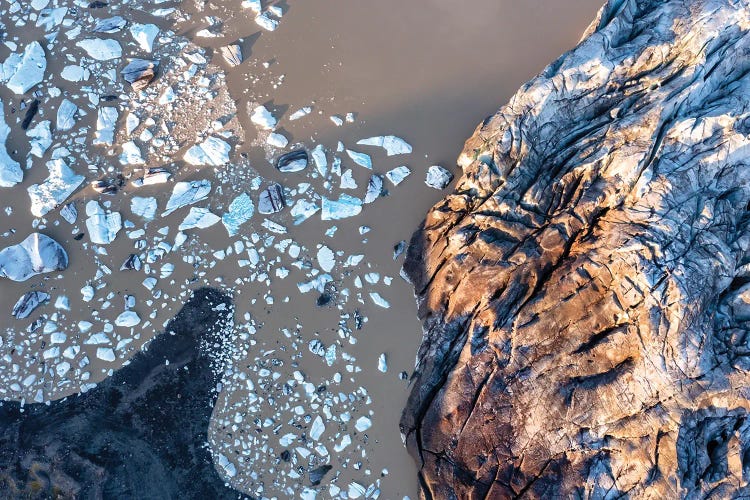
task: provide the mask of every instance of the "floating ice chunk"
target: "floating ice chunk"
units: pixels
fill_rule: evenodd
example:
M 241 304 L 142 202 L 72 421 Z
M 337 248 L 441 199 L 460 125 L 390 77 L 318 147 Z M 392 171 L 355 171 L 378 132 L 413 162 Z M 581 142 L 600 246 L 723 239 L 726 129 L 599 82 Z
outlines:
M 88 302 L 92 300 L 95 294 L 95 290 L 94 287 L 90 285 L 85 286 L 80 289 L 81 292 L 83 302 Z M 86 331 L 90 328 L 91 324 L 87 322 L 79 322 L 79 327 L 82 332 Z M 85 328 L 86 324 L 89 324 L 88 328 Z M 84 327 L 81 326 L 83 323 Z
M 135 142 L 129 141 L 122 144 L 122 151 L 119 157 L 120 163 L 124 165 L 137 165 L 144 164 L 145 162 L 140 149 Z
M 182 207 L 202 201 L 207 197 L 211 190 L 211 183 L 207 179 L 187 182 L 177 182 L 174 187 L 172 194 L 167 203 L 165 212 L 162 214 L 165 216 Z
M 45 31 L 49 32 L 50 31 L 61 24 L 68 10 L 67 6 L 58 8 L 46 8 L 41 11 L 36 21 L 36 27 L 44 27 Z
M 372 161 L 369 155 L 361 153 L 347 149 L 346 151 L 348 156 L 357 164 L 368 169 L 372 169 Z
M 74 204 L 75 203 L 68 203 L 60 209 L 60 214 L 64 220 L 70 224 L 75 224 L 77 220 L 78 212 Z
M 339 116 L 338 115 L 334 115 L 330 117 L 330 120 L 338 127 L 342 126 L 344 124 L 344 120 Z
M 358 187 L 356 182 L 353 177 L 353 172 L 351 169 L 347 169 L 342 175 L 340 179 L 340 189 L 355 189 Z
M 125 311 L 118 316 L 115 320 L 115 325 L 122 327 L 131 327 L 135 326 L 139 324 L 141 320 L 137 313 L 133 311 Z
M 40 184 L 35 184 L 27 188 L 28 193 L 31 201 L 31 213 L 36 217 L 42 217 L 65 201 L 78 187 L 84 181 L 85 177 L 77 174 L 71 169 L 67 165 L 62 159 L 56 159 L 45 163 L 50 175 Z
M 6 85 L 12 91 L 17 94 L 24 94 L 43 80 L 47 63 L 43 47 L 38 42 L 34 41 L 26 47 L 19 63 L 16 67 L 15 71 L 9 79 Z
M 370 292 L 369 294 L 371 299 L 373 303 L 383 308 L 390 308 L 390 305 L 388 301 L 382 297 L 379 293 L 375 292 Z
M 308 157 L 307 153 L 304 149 L 300 149 L 285 154 L 279 157 L 276 163 L 276 166 L 279 171 L 286 173 L 298 172 L 305 169 L 308 164 Z
M 372 425 L 371 419 L 366 416 L 362 416 L 356 421 L 355 425 L 355 429 L 359 432 L 363 432 L 369 429 Z
M 118 117 L 118 110 L 114 107 L 102 107 L 98 109 L 97 125 L 95 135 L 93 142 L 96 145 L 112 145 L 114 141 L 114 136 L 115 128 Z
M 12 310 L 12 315 L 18 319 L 24 319 L 30 316 L 32 312 L 42 304 L 48 301 L 50 297 L 48 293 L 41 291 L 32 291 L 25 294 L 17 301 Z
M 92 31 L 95 33 L 114 33 L 119 31 L 128 23 L 125 19 L 120 16 L 114 16 L 109 18 L 99 20 Z
M 35 275 L 67 269 L 68 263 L 68 257 L 66 252 L 55 240 L 41 233 L 32 233 L 19 244 L 7 247 L 0 252 L 0 277 L 5 277 L 14 281 L 24 281 Z
M 364 203 L 367 204 L 371 203 L 381 196 L 383 189 L 383 178 L 379 175 L 376 174 L 371 176 L 370 180 L 369 180 L 365 198 L 364 199 Z
M 358 254 L 360 255 L 351 255 L 347 258 L 345 262 L 344 267 L 355 267 L 361 263 L 364 258 L 364 255 Z
M 121 70 L 121 74 L 124 80 L 130 84 L 133 90 L 138 91 L 145 89 L 156 76 L 156 70 L 159 65 L 159 61 L 134 58 Z M 172 87 L 167 87 L 160 96 L 158 102 L 160 104 L 167 104 L 172 102 L 176 97 Z
M 429 186 L 436 189 L 441 190 L 449 185 L 453 178 L 453 174 L 441 166 L 434 165 L 429 168 L 426 176 L 425 183 Z
M 378 370 L 383 373 L 386 373 L 388 369 L 387 361 L 385 353 L 381 353 L 378 358 Z
M 255 209 L 253 201 L 247 193 L 242 193 L 231 202 L 228 208 L 228 212 L 222 216 L 222 222 L 226 229 L 230 237 L 239 233 L 240 226 L 252 217 Z
M 267 108 L 263 105 L 255 107 L 253 113 L 251 116 L 251 121 L 256 125 L 264 129 L 271 130 L 275 128 L 277 121 Z
M 96 200 L 90 200 L 86 205 L 86 212 L 87 216 L 86 225 L 89 233 L 89 237 L 92 243 L 103 245 L 111 243 L 115 239 L 117 234 L 122 227 L 121 215 L 117 212 L 106 212 L 99 204 Z
M 363 145 L 380 147 L 384 148 L 389 156 L 412 153 L 412 148 L 410 144 L 398 137 L 391 135 L 386 136 L 380 136 L 363 139 L 357 142 L 358 145 Z
M 292 208 L 290 212 L 294 220 L 294 225 L 298 225 L 305 221 L 320 210 L 320 206 L 315 203 L 304 199 L 299 199 Z
M 211 212 L 208 208 L 191 207 L 190 211 L 178 228 L 181 231 L 197 228 L 202 229 L 209 227 L 217 223 L 221 218 Z
M 26 133 L 30 140 L 31 149 L 30 150 L 30 154 L 39 158 L 41 158 L 47 150 L 52 145 L 52 133 L 50 127 L 51 123 L 48 119 L 44 121 L 40 122 L 34 127 L 26 131 Z
M 339 444 L 334 445 L 334 452 L 339 453 L 349 446 L 351 443 L 351 437 L 347 434 L 345 434 L 342 438 Z
M 219 49 L 224 59 L 230 66 L 234 67 L 238 66 L 242 63 L 243 59 L 242 53 L 240 45 L 236 44 L 229 44 L 231 45 L 224 46 Z
M 265 219 L 261 225 L 270 231 L 277 234 L 286 234 L 288 230 L 284 226 L 277 223 L 269 219 Z
M 325 289 L 325 285 L 333 280 L 332 276 L 328 274 L 322 274 L 307 282 L 297 284 L 300 293 L 307 293 L 313 290 L 317 290 L 319 293 L 323 293 Z
M 284 197 L 283 188 L 278 184 L 272 184 L 260 193 L 258 205 L 258 211 L 262 214 L 272 214 L 281 211 L 286 205 Z
M 151 197 L 136 197 L 131 198 L 131 209 L 132 213 L 141 217 L 148 221 L 153 220 L 157 209 L 157 202 L 155 198 Z
M 71 129 L 75 124 L 76 119 L 75 116 L 78 110 L 78 107 L 68 99 L 63 99 L 57 111 L 56 128 L 59 131 L 66 131 Z
M 241 4 L 242 8 L 249 8 L 255 12 L 257 14 L 261 13 L 262 11 L 261 0 L 243 0 Z
M 364 497 L 366 494 L 366 488 L 362 485 L 356 482 L 351 482 L 348 486 L 346 495 L 348 499 L 358 499 Z
M 267 13 L 264 13 L 259 15 L 255 18 L 255 22 L 261 27 L 269 31 L 274 31 L 278 27 L 279 21 L 271 18 Z
M 129 30 L 133 39 L 137 42 L 141 49 L 147 52 L 152 53 L 154 41 L 159 32 L 159 27 L 153 24 L 132 24 Z
M 327 167 L 328 167 L 326 155 L 324 147 L 322 145 L 318 145 L 312 150 L 311 154 L 316 167 L 321 176 L 325 178 L 327 174 Z
M 5 121 L 4 106 L 2 101 L 0 101 L 0 187 L 11 187 L 19 183 L 23 180 L 23 173 L 19 163 L 12 159 L 7 152 L 6 143 L 8 137 L 10 133 L 10 128 Z
M 132 112 L 129 112 L 126 118 L 126 134 L 131 135 L 134 130 L 140 125 L 140 118 Z
M 362 209 L 362 201 L 358 198 L 345 194 L 341 194 L 338 200 L 330 200 L 324 197 L 322 199 L 322 212 L 321 216 L 322 220 L 337 220 L 352 217 L 358 215 Z
M 294 121 L 299 119 L 311 113 L 312 109 L 312 107 L 308 106 L 301 108 L 290 115 L 289 118 L 290 121 Z
M 270 133 L 266 140 L 266 143 L 273 147 L 280 148 L 285 148 L 288 144 L 288 139 L 284 135 L 277 133 Z
M 90 75 L 89 70 L 82 67 L 78 65 L 67 65 L 61 72 L 61 77 L 66 80 L 72 82 L 79 82 L 84 81 L 89 79 Z
M 315 441 L 319 441 L 322 435 L 325 431 L 325 426 L 322 418 L 318 415 L 314 420 L 310 429 L 309 437 Z
M 218 454 L 218 464 L 222 469 L 228 477 L 235 477 L 237 473 L 236 466 L 227 459 L 227 457 L 222 454 Z
M 207 165 L 218 167 L 223 165 L 229 162 L 229 154 L 231 147 L 228 143 L 216 137 L 211 136 L 201 143 L 193 146 L 185 153 L 184 160 L 189 164 L 198 166 Z
M 399 166 L 389 171 L 385 174 L 387 179 L 395 186 L 399 185 L 404 180 L 411 174 L 411 170 L 405 166 Z
M 318 250 L 317 254 L 317 258 L 319 265 L 323 271 L 328 272 L 332 270 L 335 265 L 335 254 L 331 249 L 324 245 Z
M 105 61 L 120 58 L 122 55 L 122 49 L 118 41 L 113 39 L 101 39 L 96 38 L 92 39 L 85 39 L 76 43 L 76 45 L 86 51 L 89 57 L 99 61 Z
M 98 359 L 108 362 L 112 362 L 116 360 L 116 357 L 113 349 L 106 347 L 97 348 L 96 355 Z

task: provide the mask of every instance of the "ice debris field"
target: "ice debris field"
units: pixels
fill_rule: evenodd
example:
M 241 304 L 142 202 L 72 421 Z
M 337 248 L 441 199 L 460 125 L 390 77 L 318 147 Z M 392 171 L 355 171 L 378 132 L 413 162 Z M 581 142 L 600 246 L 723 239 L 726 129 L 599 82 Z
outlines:
M 441 166 L 407 167 L 413 146 L 400 137 L 375 133 L 349 144 L 296 142 L 283 131 L 283 124 L 315 116 L 315 105 L 279 112 L 267 103 L 253 102 L 243 122 L 228 89 L 225 72 L 245 63 L 240 41 L 210 51 L 194 41 L 222 36 L 219 20 L 205 16 L 208 26 L 196 32 L 193 42 L 175 33 L 174 26 L 190 21 L 182 17 L 179 2 L 162 0 L 110 2 L 34 0 L 4 2 L 0 7 L 2 46 L 0 55 L 0 205 L 4 219 L 0 232 L 0 304 L 7 308 L 0 343 L 0 397 L 35 405 L 90 390 L 158 336 L 195 287 L 212 286 L 230 291 L 237 305 L 229 344 L 205 347 L 223 350 L 210 445 L 217 468 L 236 489 L 257 496 L 377 498 L 388 473 L 386 463 L 373 471 L 367 461 L 368 431 L 377 419 L 368 390 L 356 379 L 363 363 L 388 373 L 388 349 L 355 356 L 352 352 L 368 320 L 364 312 L 390 308 L 389 288 L 398 277 L 381 273 L 371 264 L 366 249 L 370 227 L 360 224 L 355 233 L 338 230 L 337 221 L 353 219 L 387 201 L 387 196 L 413 175 L 440 191 L 448 186 L 454 176 Z M 306 329 L 304 313 L 288 320 L 272 345 L 258 335 L 276 304 L 306 300 L 337 313 L 327 338 Z M 246 0 L 240 6 L 265 34 L 283 24 L 284 5 Z M 266 159 L 260 164 L 235 150 L 249 135 L 255 137 L 251 146 Z M 315 378 L 294 367 L 302 357 L 318 359 L 322 368 Z M 316 220 L 322 229 L 315 239 L 298 237 L 295 229 Z M 356 121 L 353 112 L 330 116 L 329 126 L 338 129 Z M 402 156 L 406 164 L 381 172 L 378 157 Z M 405 252 L 405 241 L 393 241 L 393 260 Z M 345 483 L 337 480 L 343 469 L 359 478 Z M 284 183 L 264 174 L 271 168 L 284 175 Z M 364 250 L 350 252 L 351 240 Z

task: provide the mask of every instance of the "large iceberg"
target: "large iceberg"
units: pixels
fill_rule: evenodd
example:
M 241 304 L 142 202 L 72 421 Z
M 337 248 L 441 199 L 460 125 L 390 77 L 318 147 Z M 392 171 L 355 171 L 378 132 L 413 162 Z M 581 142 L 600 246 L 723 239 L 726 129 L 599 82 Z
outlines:
M 41 233 L 33 233 L 20 243 L 6 248 L 0 251 L 0 277 L 5 277 L 17 282 L 24 281 L 36 275 L 66 269 L 68 265 L 68 257 L 61 245 L 51 238 Z
M 4 106 L 2 101 L 0 101 L 0 187 L 11 187 L 19 183 L 23 180 L 23 172 L 21 169 L 20 164 L 9 156 L 5 144 L 10 133 L 10 128 L 5 121 Z

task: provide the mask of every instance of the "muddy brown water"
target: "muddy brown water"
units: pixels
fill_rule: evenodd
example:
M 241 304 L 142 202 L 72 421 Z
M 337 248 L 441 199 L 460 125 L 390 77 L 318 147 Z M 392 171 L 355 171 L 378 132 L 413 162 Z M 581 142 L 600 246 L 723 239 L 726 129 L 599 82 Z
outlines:
M 292 185 L 305 180 L 276 172 L 254 142 L 255 127 L 249 121 L 247 108 L 262 103 L 280 119 L 279 130 L 291 140 L 311 147 L 319 143 L 334 151 L 338 140 L 350 147 L 363 137 L 392 134 L 405 138 L 414 148 L 413 155 L 389 158 L 369 148 L 353 147 L 372 154 L 376 173 L 406 164 L 414 173 L 398 187 L 387 185 L 390 195 L 369 206 L 357 218 L 333 223 L 322 222 L 316 217 L 290 230 L 290 236 L 307 247 L 312 257 L 318 242 L 349 254 L 365 253 L 371 268 L 357 272 L 375 271 L 393 278 L 392 286 L 377 288 L 392 306 L 386 311 L 368 303 L 359 306 L 369 321 L 347 352 L 356 357 L 362 372 L 351 375 L 338 367 L 344 378 L 341 390 L 350 391 L 363 385 L 372 399 L 373 422 L 366 450 L 371 482 L 387 467 L 389 475 L 381 483 L 381 498 L 417 497 L 416 468 L 401 443 L 397 424 L 410 387 L 398 377 L 400 371 L 411 372 L 421 332 L 411 287 L 398 277 L 400 263 L 391 258 L 393 244 L 408 239 L 429 208 L 446 194 L 422 183 L 428 166 L 438 163 L 458 173 L 453 165 L 463 143 L 479 122 L 507 101 L 518 87 L 575 44 L 601 4 L 601 0 L 453 1 L 327 0 L 279 2 L 285 13 L 276 32 L 260 31 L 250 11 L 241 9 L 239 0 L 213 0 L 200 10 L 186 1 L 188 22 L 178 25 L 177 30 L 198 45 L 212 49 L 239 40 L 246 62 L 234 69 L 215 59 L 226 71 L 230 94 L 235 98 L 246 137 L 235 150 L 247 154 L 251 165 L 264 177 Z M 317 308 L 314 294 L 299 296 L 295 279 L 274 282 L 274 306 L 264 306 L 262 299 L 267 290 L 257 283 L 235 289 L 238 317 L 248 312 L 264 324 L 255 337 L 258 349 L 290 349 L 280 330 L 301 324 L 302 338 L 334 342 L 340 310 Z M 15 213 L 1 224 L 0 233 L 16 227 L 23 236 L 32 229 L 24 215 L 28 202 L 25 190 L 4 191 L 1 206 L 12 206 Z M 87 319 L 91 307 L 79 300 L 80 276 L 88 272 L 89 261 L 71 254 L 70 284 L 71 318 Z M 295 369 L 304 372 L 309 380 L 327 380 L 333 371 L 313 356 L 302 356 L 280 368 L 288 379 Z M 237 267 L 220 261 L 201 282 L 207 284 L 232 283 Z M 1 283 L 0 308 L 6 312 L 30 284 Z M 166 282 L 160 285 L 164 291 L 178 297 L 183 282 L 193 274 L 190 266 L 175 261 L 174 290 Z M 216 16 L 223 25 L 220 38 L 202 38 L 195 35 L 208 15 Z M 230 244 L 222 228 L 215 227 L 201 233 L 201 242 L 225 248 Z M 243 394 L 227 387 L 216 404 L 215 418 L 221 419 L 221 410 Z M 344 489 L 350 480 L 361 480 L 362 472 L 344 466 L 338 483 Z M 285 492 L 266 476 L 264 495 L 285 498 Z M 337 128 L 328 117 L 354 112 L 355 122 Z M 312 115 L 291 123 L 287 117 L 302 106 L 313 106 Z M 69 227 L 51 227 L 47 232 L 62 242 L 70 240 Z M 112 260 L 120 262 L 131 247 L 111 245 Z M 388 373 L 377 372 L 377 356 L 382 352 L 388 355 Z M 211 430 L 216 441 L 230 440 L 216 421 Z M 139 279 L 119 284 L 120 292 L 130 289 L 142 291 Z M 354 168 L 358 185 L 366 185 L 368 173 Z M 179 223 L 179 217 L 153 223 L 153 229 Z M 175 313 L 181 301 L 171 299 L 165 309 Z M 333 239 L 322 234 L 333 225 L 339 227 Z M 371 226 L 369 234 L 359 235 L 358 226 Z M 46 176 L 34 171 L 28 184 Z M 101 379 L 107 372 L 92 372 L 93 379 Z M 66 288 L 67 276 L 55 284 Z M 210 176 L 210 169 L 193 178 Z

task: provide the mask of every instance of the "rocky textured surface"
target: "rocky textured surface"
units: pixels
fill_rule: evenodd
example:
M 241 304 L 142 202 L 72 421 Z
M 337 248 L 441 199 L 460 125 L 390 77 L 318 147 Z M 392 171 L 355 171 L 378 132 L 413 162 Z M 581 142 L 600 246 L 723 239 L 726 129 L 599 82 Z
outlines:
M 750 423 L 748 419 L 750 270 L 748 227 L 750 192 L 750 2 L 737 0 L 610 0 L 576 46 L 522 88 L 505 107 L 478 127 L 458 160 L 464 172 L 454 193 L 435 206 L 412 240 L 404 271 L 414 283 L 424 330 L 412 392 L 401 422 L 409 449 L 421 466 L 420 481 L 425 498 L 617 498 L 730 497 L 750 494 Z
M 227 296 L 208 288 L 196 292 L 167 328 L 167 333 L 156 338 L 145 352 L 140 353 L 126 366 L 88 393 L 43 405 L 22 406 L 14 402 L 4 402 L 0 408 L 0 495 L 5 498 L 236 498 L 238 494 L 226 486 L 215 469 L 207 445 L 207 433 L 217 379 L 212 358 L 203 347 L 221 345 L 223 328 L 231 319 L 231 302 Z

